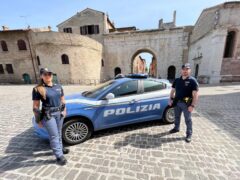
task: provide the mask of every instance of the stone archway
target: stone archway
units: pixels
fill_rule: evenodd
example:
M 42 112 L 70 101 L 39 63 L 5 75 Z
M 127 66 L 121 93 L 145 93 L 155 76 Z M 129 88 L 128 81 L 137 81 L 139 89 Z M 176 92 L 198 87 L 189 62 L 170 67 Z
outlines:
M 157 66 L 157 61 L 156 54 L 151 50 L 147 49 L 143 48 L 145 49 L 140 49 L 135 52 L 131 57 L 131 73 L 143 73 L 147 74 L 152 77 L 158 77 Z M 146 63 L 145 59 L 144 59 L 140 56 L 138 56 L 142 53 L 148 53 L 152 55 L 151 63 L 150 64 L 148 68 L 146 70 Z M 140 65 L 136 63 L 136 60 L 140 62 L 142 63 Z

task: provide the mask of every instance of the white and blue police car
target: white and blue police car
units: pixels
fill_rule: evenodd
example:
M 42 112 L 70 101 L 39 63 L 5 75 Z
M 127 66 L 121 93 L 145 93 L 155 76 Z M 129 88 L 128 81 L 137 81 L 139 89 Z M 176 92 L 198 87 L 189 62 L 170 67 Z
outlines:
M 131 74 L 126 76 L 119 76 L 112 80 L 105 82 L 93 90 L 81 92 L 76 94 L 66 96 L 66 101 L 67 115 L 64 120 L 62 136 L 65 143 L 72 145 L 81 143 L 90 138 L 93 132 L 104 129 L 126 125 L 140 122 L 163 119 L 167 123 L 174 123 L 174 112 L 173 108 L 169 107 L 168 103 L 171 86 L 168 80 L 151 78 L 141 74 Z M 45 128 L 39 128 L 33 117 L 33 125 L 35 130 L 35 134 L 41 138 L 48 139 L 48 134 Z

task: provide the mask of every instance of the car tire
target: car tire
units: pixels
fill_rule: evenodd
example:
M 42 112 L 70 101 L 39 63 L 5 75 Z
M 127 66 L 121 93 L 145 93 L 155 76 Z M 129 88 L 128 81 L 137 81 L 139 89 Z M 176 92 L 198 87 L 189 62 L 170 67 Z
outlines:
M 81 118 L 77 119 L 74 119 L 70 120 L 65 123 L 64 123 L 62 131 L 63 140 L 66 144 L 71 145 L 73 145 L 81 143 L 85 141 L 91 137 L 93 130 L 92 126 L 91 125 L 88 121 L 88 120 Z
M 171 124 L 174 123 L 175 119 L 174 111 L 174 107 L 169 107 L 169 106 L 165 109 L 163 119 L 165 123 Z

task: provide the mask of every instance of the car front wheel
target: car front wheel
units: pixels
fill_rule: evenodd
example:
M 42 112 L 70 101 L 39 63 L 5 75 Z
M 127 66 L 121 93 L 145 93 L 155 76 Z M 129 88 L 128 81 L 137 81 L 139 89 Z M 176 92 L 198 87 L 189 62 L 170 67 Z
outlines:
M 63 138 L 64 142 L 70 145 L 73 145 L 81 143 L 85 141 L 91 137 L 93 129 L 88 121 L 84 119 L 75 119 L 71 120 L 67 121 L 69 122 L 64 123 L 63 128 L 63 132 L 62 130 L 63 136 Z
M 169 107 L 165 110 L 164 115 L 164 119 L 163 117 L 164 121 L 164 122 L 168 123 L 171 124 L 169 123 L 174 123 L 175 119 L 174 108 L 173 107 Z

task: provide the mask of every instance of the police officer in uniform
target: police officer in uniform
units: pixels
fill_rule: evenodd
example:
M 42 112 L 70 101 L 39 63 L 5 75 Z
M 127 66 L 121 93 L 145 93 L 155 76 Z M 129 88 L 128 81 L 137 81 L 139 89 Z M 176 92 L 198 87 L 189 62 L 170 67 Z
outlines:
M 191 114 L 196 105 L 198 98 L 198 92 L 199 86 L 195 78 L 189 75 L 191 74 L 190 64 L 189 63 L 182 65 L 181 76 L 181 77 L 177 78 L 173 83 L 172 88 L 170 95 L 169 106 L 174 106 L 175 118 L 175 126 L 171 131 L 170 129 L 170 133 L 174 133 L 179 132 L 180 128 L 180 120 L 182 112 L 183 112 L 187 128 L 186 133 L 186 142 L 191 142 L 192 132 L 192 121 Z
M 63 147 L 62 140 L 62 130 L 63 120 L 66 115 L 66 111 L 64 95 L 63 88 L 58 84 L 54 84 L 52 81 L 53 73 L 47 68 L 41 68 L 40 73 L 41 78 L 41 82 L 37 86 L 33 88 L 32 94 L 33 106 L 33 110 L 35 117 L 36 121 L 40 127 L 45 127 L 49 135 L 50 145 L 53 152 L 56 157 L 57 164 L 61 165 L 65 165 L 67 162 L 63 154 L 69 153 L 69 150 Z M 39 109 L 40 105 L 40 100 L 42 103 L 42 110 Z

